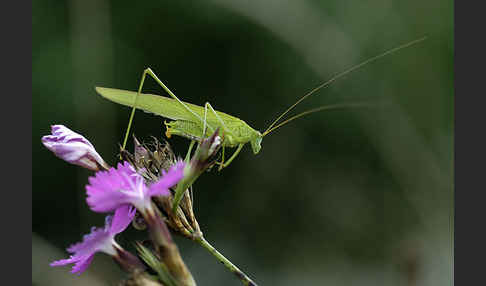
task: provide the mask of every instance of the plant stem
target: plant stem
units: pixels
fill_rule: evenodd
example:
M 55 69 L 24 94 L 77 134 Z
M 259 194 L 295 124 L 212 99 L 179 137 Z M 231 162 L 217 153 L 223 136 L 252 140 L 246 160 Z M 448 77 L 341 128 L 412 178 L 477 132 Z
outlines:
M 159 254 L 161 260 L 166 266 L 168 270 L 177 283 L 177 285 L 184 286 L 196 286 L 196 283 L 191 273 L 182 259 L 179 252 L 177 245 L 175 244 L 165 223 L 162 219 L 159 212 L 152 211 L 154 212 L 149 212 L 143 217 L 149 226 L 149 231 L 151 239 L 154 244 L 156 252 Z
M 222 263 L 232 272 L 236 275 L 238 279 L 240 279 L 245 286 L 256 286 L 258 285 L 249 278 L 249 277 L 230 261 L 213 247 L 212 245 L 201 236 L 201 237 L 197 238 L 196 241 L 205 248 Z

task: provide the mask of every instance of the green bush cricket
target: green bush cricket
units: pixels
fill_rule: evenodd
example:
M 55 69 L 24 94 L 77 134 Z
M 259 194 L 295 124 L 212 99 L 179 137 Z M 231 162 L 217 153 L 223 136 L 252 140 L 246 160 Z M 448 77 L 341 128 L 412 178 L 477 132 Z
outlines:
M 413 41 L 403 44 L 364 61 L 332 77 L 306 94 L 298 100 L 285 111 L 263 132 L 254 129 L 241 119 L 213 109 L 208 101 L 203 107 L 181 101 L 162 82 L 149 67 L 144 70 L 139 87 L 138 92 L 110 88 L 96 87 L 96 91 L 102 96 L 112 101 L 132 108 L 128 125 L 122 148 L 125 149 L 126 144 L 134 114 L 136 108 L 173 120 L 165 123 L 167 127 L 166 136 L 178 135 L 192 140 L 190 150 L 195 141 L 199 141 L 204 137 L 210 136 L 219 126 L 222 139 L 222 159 L 219 163 L 219 170 L 229 165 L 237 156 L 245 144 L 250 143 L 254 154 L 258 154 L 261 149 L 261 143 L 264 136 L 290 122 L 304 115 L 324 110 L 347 107 L 370 106 L 364 103 L 325 105 L 303 112 L 277 124 L 286 114 L 307 97 L 338 79 L 359 68 L 392 53 L 423 41 L 427 37 L 423 37 Z M 141 93 L 145 78 L 149 74 L 171 97 L 166 97 L 150 94 Z M 238 148 L 225 163 L 224 154 L 224 147 Z

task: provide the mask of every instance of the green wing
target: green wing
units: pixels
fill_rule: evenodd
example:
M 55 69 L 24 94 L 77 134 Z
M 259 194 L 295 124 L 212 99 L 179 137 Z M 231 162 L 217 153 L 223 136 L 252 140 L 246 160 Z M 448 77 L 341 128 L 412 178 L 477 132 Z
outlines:
M 138 98 L 136 107 L 145 111 L 167 118 L 175 120 L 184 120 L 193 122 L 197 120 L 178 102 L 172 98 L 151 94 L 147 94 L 141 93 Z M 116 103 L 127 106 L 132 107 L 138 92 L 110 88 L 96 87 L 96 91 L 103 97 Z M 234 125 L 230 123 L 242 122 L 242 120 L 222 112 L 216 111 L 217 115 L 227 124 Z M 184 102 L 184 104 L 201 117 L 204 118 L 204 108 L 196 105 Z M 208 110 L 207 115 L 207 122 L 215 126 L 221 125 L 211 110 Z

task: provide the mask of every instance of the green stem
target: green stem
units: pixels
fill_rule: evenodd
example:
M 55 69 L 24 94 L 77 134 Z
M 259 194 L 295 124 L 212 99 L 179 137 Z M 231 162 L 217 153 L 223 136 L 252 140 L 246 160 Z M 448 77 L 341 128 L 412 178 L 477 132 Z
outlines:
M 240 279 L 245 286 L 256 286 L 258 285 L 249 278 L 249 277 L 230 261 L 213 247 L 212 245 L 201 236 L 195 240 L 210 252 L 219 261 L 224 265 Z
M 193 174 L 191 177 L 182 179 L 178 184 L 175 193 L 172 207 L 172 211 L 175 213 L 185 191 L 192 185 L 202 172 L 201 172 L 197 174 Z M 190 157 L 191 151 L 196 141 L 192 140 L 189 146 L 189 148 L 185 158 L 185 162 L 189 164 L 190 164 Z
M 192 185 L 199 176 L 201 172 L 188 178 L 185 178 L 180 181 L 177 186 L 176 189 L 172 206 L 172 210 L 175 214 L 176 213 L 177 207 L 182 199 L 183 197 L 184 192 Z

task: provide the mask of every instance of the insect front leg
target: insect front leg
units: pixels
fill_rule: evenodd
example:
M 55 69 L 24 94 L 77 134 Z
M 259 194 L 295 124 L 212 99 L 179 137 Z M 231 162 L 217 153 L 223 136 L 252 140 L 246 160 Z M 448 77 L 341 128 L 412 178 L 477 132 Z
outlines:
M 238 145 L 237 149 L 228 160 L 226 163 L 221 162 L 219 165 L 218 171 L 220 171 L 224 168 L 230 165 L 231 162 L 235 159 L 242 149 L 245 144 L 242 143 Z
M 208 103 L 205 104 L 204 113 L 203 130 L 201 138 L 205 138 L 206 136 L 207 129 L 206 131 L 207 125 L 207 117 Z
M 222 160 L 219 164 L 219 166 L 218 170 L 220 171 L 224 168 L 228 166 L 237 156 L 240 152 L 242 148 L 244 145 L 244 143 L 240 143 L 237 149 L 228 160 L 225 164 L 224 159 L 224 145 L 223 147 L 223 151 Z M 209 102 L 206 102 L 205 106 L 209 107 L 223 128 L 224 132 L 226 132 L 232 136 L 237 139 L 241 139 L 237 136 L 226 126 L 224 122 L 214 109 L 210 104 Z
M 234 137 L 234 138 L 237 137 L 225 124 L 223 120 L 221 118 L 216 112 L 209 102 L 205 102 L 205 115 L 206 117 L 206 112 L 208 108 L 212 111 L 214 115 L 217 119 L 221 125 L 223 134 L 227 133 Z M 225 160 L 224 156 L 225 146 L 223 146 L 222 149 L 222 158 L 221 162 L 216 162 L 218 163 L 220 167 L 218 169 L 220 172 L 224 166 L 225 167 L 230 164 L 229 163 L 225 164 Z M 235 155 L 233 155 L 230 159 L 230 160 L 234 160 Z M 242 149 L 239 146 L 240 150 Z M 237 149 L 238 153 L 240 152 Z
M 221 165 L 220 166 L 224 165 L 224 162 L 225 158 L 224 160 L 225 154 L 225 146 L 222 146 L 222 157 L 221 162 L 217 162 L 217 164 Z M 218 170 L 220 170 L 219 168 Z
M 211 104 L 210 106 L 209 102 L 206 102 L 204 110 L 204 118 L 203 131 L 202 138 L 204 138 L 206 133 L 207 119 L 207 113 L 208 107 L 211 107 L 212 110 Z M 224 162 L 224 156 L 225 146 L 222 146 L 222 161 L 220 162 L 215 162 L 221 166 Z M 223 132 L 222 130 L 223 135 L 222 136 L 223 138 L 222 143 L 224 140 L 224 131 L 225 129 L 223 125 Z

